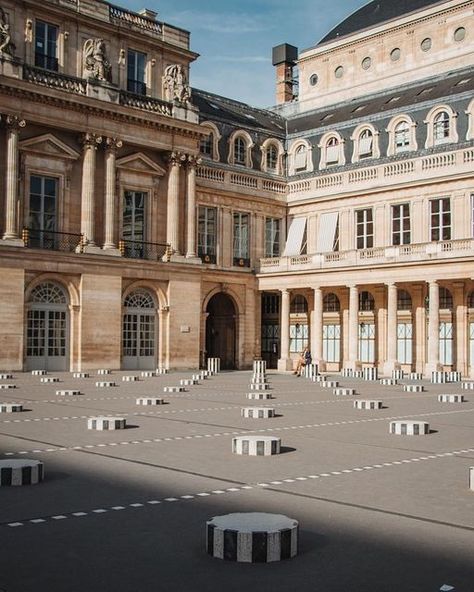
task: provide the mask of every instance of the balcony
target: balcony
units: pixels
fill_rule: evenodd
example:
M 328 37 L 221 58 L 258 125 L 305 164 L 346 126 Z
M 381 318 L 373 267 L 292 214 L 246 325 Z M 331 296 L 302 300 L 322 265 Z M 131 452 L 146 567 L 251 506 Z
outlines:
M 25 228 L 22 233 L 22 237 L 25 247 L 36 249 L 41 249 L 66 252 L 74 253 L 78 253 L 82 252 L 83 242 L 83 235 L 70 233 Z
M 155 261 L 169 261 L 170 253 L 170 245 L 163 243 L 156 243 L 128 240 L 123 239 L 119 241 L 119 249 L 123 257 L 131 259 L 137 259 Z
M 390 247 L 377 247 L 368 249 L 332 252 L 297 256 L 261 259 L 258 274 L 269 274 L 319 270 L 339 268 L 362 267 L 387 264 L 417 262 L 470 257 L 474 257 L 474 239 L 460 239 L 447 241 L 414 244 Z
M 87 82 L 83 79 L 63 74 L 53 71 L 24 64 L 23 69 L 23 79 L 32 83 L 50 88 L 54 88 L 81 95 L 86 95 L 87 89 Z
M 162 100 L 146 96 L 142 94 L 137 94 L 125 91 L 120 91 L 120 98 L 119 100 L 121 105 L 138 109 L 171 117 L 173 110 L 172 104 Z
M 248 190 L 251 189 L 252 193 L 257 192 L 274 197 L 284 198 L 287 193 L 287 183 L 278 179 L 270 179 L 259 175 L 249 169 L 248 172 L 237 172 L 228 168 L 220 168 L 204 165 L 197 167 L 197 177 L 201 185 L 212 187 L 219 185 L 227 191 L 231 188 L 238 192 L 242 192 L 248 195 Z

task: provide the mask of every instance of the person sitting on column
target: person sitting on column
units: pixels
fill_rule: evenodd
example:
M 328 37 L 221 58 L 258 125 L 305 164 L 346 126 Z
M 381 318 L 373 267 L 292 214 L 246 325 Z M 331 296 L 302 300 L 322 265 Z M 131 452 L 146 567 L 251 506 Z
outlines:
M 300 377 L 302 368 L 306 366 L 311 364 L 312 360 L 311 354 L 309 349 L 307 345 L 304 350 L 301 353 L 297 363 L 296 372 L 295 370 L 294 374 Z

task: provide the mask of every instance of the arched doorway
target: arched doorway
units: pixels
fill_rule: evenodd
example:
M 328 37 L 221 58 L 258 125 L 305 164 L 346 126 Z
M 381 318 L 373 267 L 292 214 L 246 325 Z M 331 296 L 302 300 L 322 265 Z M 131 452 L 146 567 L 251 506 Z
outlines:
M 206 311 L 208 315 L 206 325 L 206 347 L 207 357 L 219 357 L 221 360 L 221 369 L 236 369 L 236 312 L 234 304 L 231 298 L 223 293 L 218 293 L 213 296 L 208 303 Z
M 145 290 L 140 289 L 132 292 L 125 297 L 124 302 L 122 334 L 122 367 L 127 370 L 150 370 L 156 367 L 156 307 L 155 302 L 151 294 Z
M 26 356 L 26 370 L 42 369 L 53 371 L 68 371 L 69 329 L 68 298 L 64 289 L 55 283 L 45 282 L 35 287 L 32 291 L 27 305 Z

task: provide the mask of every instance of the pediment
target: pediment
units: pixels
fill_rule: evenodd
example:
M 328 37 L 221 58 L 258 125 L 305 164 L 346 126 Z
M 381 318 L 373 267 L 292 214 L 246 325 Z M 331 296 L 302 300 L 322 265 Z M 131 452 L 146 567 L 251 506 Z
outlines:
M 142 153 L 134 153 L 134 154 L 121 158 L 117 160 L 117 167 L 131 171 L 153 175 L 158 176 L 163 176 L 166 174 L 166 170 Z
M 39 136 L 20 141 L 19 146 L 21 150 L 42 155 L 63 159 L 74 160 L 80 158 L 80 153 L 75 150 L 51 134 L 46 134 Z

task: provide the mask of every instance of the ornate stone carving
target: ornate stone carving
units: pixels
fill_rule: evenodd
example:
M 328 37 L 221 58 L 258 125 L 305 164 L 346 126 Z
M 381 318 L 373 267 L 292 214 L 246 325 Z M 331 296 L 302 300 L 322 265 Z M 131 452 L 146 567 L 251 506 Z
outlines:
M 191 96 L 191 90 L 187 80 L 186 73 L 182 65 L 171 65 L 166 68 L 163 78 L 163 83 L 164 97 L 167 101 L 179 104 L 188 104 Z
M 202 159 L 199 157 L 195 155 L 187 155 L 186 159 L 186 163 L 188 167 L 194 167 L 198 166 L 202 163 Z
M 0 6 L 0 55 L 7 55 L 12 56 L 16 46 L 11 39 L 10 26 L 8 22 L 7 16 L 3 8 Z
M 8 128 L 11 130 L 17 131 L 21 128 L 24 128 L 26 125 L 26 121 L 17 116 L 13 115 L 8 115 L 6 119 L 6 123 Z
M 84 77 L 91 78 L 100 81 L 107 82 L 111 82 L 111 65 L 106 56 L 106 48 L 104 40 L 100 38 L 96 39 L 88 39 L 84 44 L 83 53 Z
M 88 132 L 80 135 L 80 143 L 83 145 L 84 149 L 92 148 L 95 149 L 102 143 L 102 137 L 98 135 L 93 133 Z
M 108 137 L 105 142 L 105 146 L 106 150 L 110 150 L 111 151 L 116 152 L 116 150 L 121 148 L 123 144 L 122 140 L 121 140 L 117 138 L 112 138 Z
M 180 152 L 171 152 L 168 157 L 168 162 L 170 166 L 181 166 L 186 163 L 187 157 L 184 153 Z

